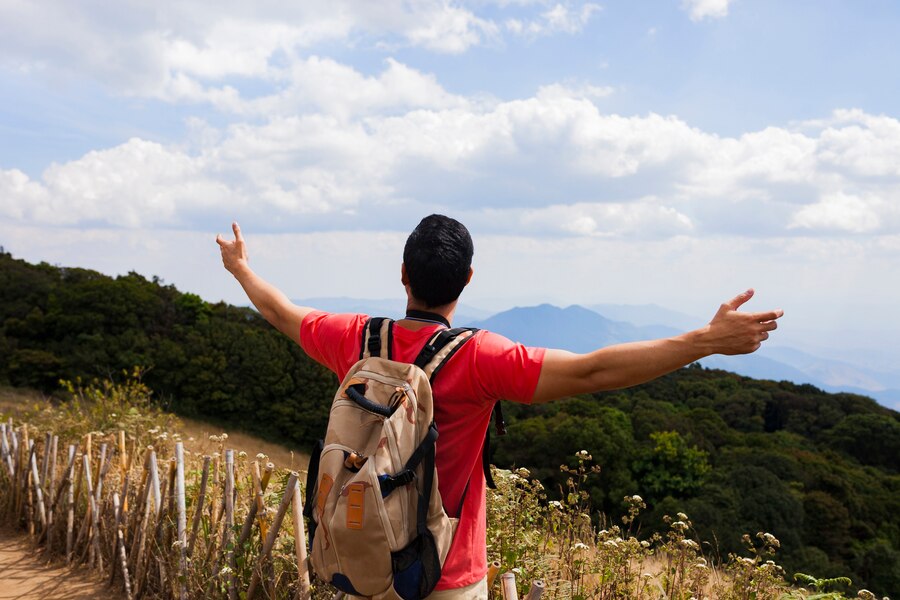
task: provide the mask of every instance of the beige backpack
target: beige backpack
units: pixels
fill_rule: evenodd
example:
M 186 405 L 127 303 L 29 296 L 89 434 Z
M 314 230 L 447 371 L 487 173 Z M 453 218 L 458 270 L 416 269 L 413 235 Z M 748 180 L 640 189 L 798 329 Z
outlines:
M 366 597 L 417 600 L 429 595 L 437 583 L 455 531 L 456 519 L 448 518 L 439 495 L 434 460 L 438 432 L 433 420 L 432 380 L 448 360 L 476 331 L 464 328 L 441 330 L 430 338 L 413 365 L 390 360 L 393 320 L 372 317 L 364 328 L 360 359 L 347 374 L 334 397 L 324 442 L 312 454 L 307 483 L 306 515 L 310 520 L 310 561 L 317 575 L 345 593 Z

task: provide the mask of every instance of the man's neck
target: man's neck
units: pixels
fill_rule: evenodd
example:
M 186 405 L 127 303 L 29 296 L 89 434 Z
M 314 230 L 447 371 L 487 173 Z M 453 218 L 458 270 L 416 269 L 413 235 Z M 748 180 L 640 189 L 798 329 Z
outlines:
M 423 303 L 409 298 L 406 309 L 408 313 L 411 310 L 431 313 L 442 316 L 449 323 L 451 323 L 455 312 L 457 303 L 456 301 L 437 307 L 426 307 Z

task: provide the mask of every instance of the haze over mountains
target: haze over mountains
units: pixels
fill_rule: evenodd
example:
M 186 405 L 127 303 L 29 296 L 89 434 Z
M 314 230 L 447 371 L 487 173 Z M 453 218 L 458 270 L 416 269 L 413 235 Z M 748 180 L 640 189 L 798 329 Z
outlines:
M 653 304 L 643 305 L 598 304 L 587 307 L 574 305 L 562 308 L 548 304 L 515 308 L 495 313 L 460 303 L 454 321 L 455 325 L 472 326 L 491 330 L 527 345 L 553 347 L 578 352 L 585 352 L 612 344 L 670 336 L 700 326 L 705 320 Z M 895 410 L 900 410 L 900 370 L 872 369 L 829 357 L 818 356 L 791 346 L 779 345 L 774 336 L 772 341 L 764 345 L 756 354 L 744 356 L 714 356 L 699 361 L 704 367 L 721 369 L 760 379 L 786 380 L 798 383 L 809 383 L 828 391 L 845 391 L 866 395 Z M 335 312 L 355 312 L 396 317 L 404 314 L 405 302 L 399 299 L 309 298 L 293 302 Z

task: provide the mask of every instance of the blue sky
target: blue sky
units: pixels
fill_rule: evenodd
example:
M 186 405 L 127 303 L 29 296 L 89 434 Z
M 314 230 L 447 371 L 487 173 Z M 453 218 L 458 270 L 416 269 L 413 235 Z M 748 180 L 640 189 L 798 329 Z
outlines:
M 252 265 L 293 297 L 334 296 L 387 297 L 398 294 L 401 243 L 420 217 L 436 210 L 467 222 L 476 238 L 476 277 L 464 300 L 493 310 L 530 303 L 655 303 L 707 318 L 722 300 L 751 285 L 758 290 L 755 308 L 784 307 L 782 338 L 807 349 L 875 348 L 893 360 L 900 345 L 900 287 L 895 283 L 900 247 L 900 41 L 900 8 L 895 2 L 703 0 L 608 1 L 504 0 L 319 1 L 298 3 L 222 1 L 214 7 L 193 0 L 126 3 L 0 0 L 0 243 L 17 257 L 121 273 L 136 269 L 212 299 L 244 302 L 239 289 L 220 268 L 213 236 L 238 218 L 249 237 Z

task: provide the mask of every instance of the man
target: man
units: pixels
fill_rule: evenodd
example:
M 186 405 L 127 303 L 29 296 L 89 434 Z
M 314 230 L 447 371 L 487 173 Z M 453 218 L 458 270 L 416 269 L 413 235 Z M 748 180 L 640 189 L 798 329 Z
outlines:
M 783 311 L 775 310 L 756 313 L 738 312 L 738 308 L 753 296 L 751 289 L 722 305 L 707 326 L 672 338 L 615 345 L 581 355 L 561 350 L 525 347 L 491 332 L 479 331 L 469 343 L 463 344 L 434 381 L 434 418 L 440 432 L 435 461 L 442 500 L 449 516 L 461 519 L 434 595 L 458 598 L 486 598 L 485 485 L 482 473 L 481 452 L 493 405 L 499 399 L 530 403 L 541 403 L 578 394 L 629 387 L 650 380 L 712 354 L 741 354 L 755 351 L 774 328 Z M 392 343 L 394 360 L 412 363 L 422 346 L 440 328 L 450 326 L 460 294 L 472 278 L 473 243 L 464 225 L 446 216 L 432 215 L 423 219 L 406 241 L 400 278 L 407 295 L 407 315 L 395 324 Z M 307 355 L 333 370 L 341 380 L 359 356 L 362 331 L 368 318 L 364 315 L 331 314 L 292 304 L 283 293 L 256 275 L 248 265 L 246 246 L 236 222 L 233 242 L 217 237 L 225 268 L 234 275 L 254 305 L 268 322 L 302 346 Z

